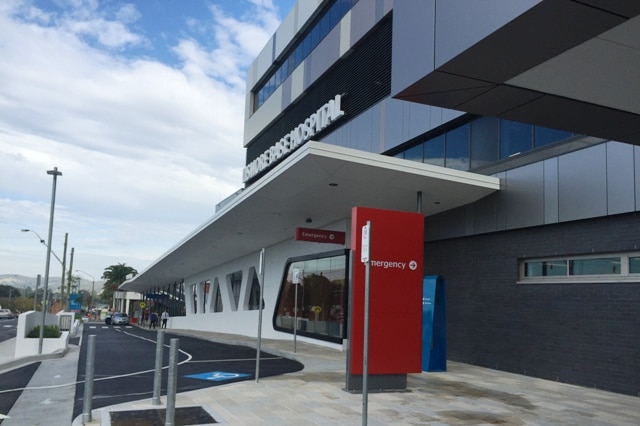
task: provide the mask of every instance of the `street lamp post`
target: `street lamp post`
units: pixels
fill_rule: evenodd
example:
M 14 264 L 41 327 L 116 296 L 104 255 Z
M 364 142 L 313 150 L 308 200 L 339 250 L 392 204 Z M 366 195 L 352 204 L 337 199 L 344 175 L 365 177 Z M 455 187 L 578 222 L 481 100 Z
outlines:
M 35 234 L 43 245 L 48 248 L 48 246 L 44 239 L 41 238 L 39 234 L 35 231 L 30 229 L 21 229 L 21 232 L 31 232 Z M 51 253 L 58 261 L 62 266 L 62 261 L 53 250 L 51 250 Z
M 65 273 L 66 265 L 65 267 L 66 259 L 67 241 L 68 237 L 68 233 L 65 233 L 64 256 L 63 260 L 60 259 L 56 253 L 51 250 L 51 254 L 55 257 L 62 267 L 61 283 L 62 291 L 61 289 L 62 299 L 64 299 L 64 287 Z M 22 232 L 30 232 L 34 233 L 45 247 L 50 248 L 45 241 L 36 231 L 29 229 L 21 229 Z
M 45 298 L 43 302 L 43 306 L 41 323 L 38 350 L 38 354 L 42 354 L 43 339 L 46 313 L 44 307 L 49 303 L 46 297 L 48 290 L 49 271 L 51 252 L 51 247 L 53 228 L 53 224 L 55 205 L 55 201 L 57 177 L 62 175 L 55 166 L 53 170 L 48 170 L 47 174 L 53 176 L 51 203 L 48 238 L 46 263 L 44 285 L 44 290 Z

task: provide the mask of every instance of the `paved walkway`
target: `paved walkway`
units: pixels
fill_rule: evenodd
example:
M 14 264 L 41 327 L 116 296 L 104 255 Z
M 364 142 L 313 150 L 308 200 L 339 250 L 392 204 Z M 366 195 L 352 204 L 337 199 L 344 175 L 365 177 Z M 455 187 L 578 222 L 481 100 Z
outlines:
M 619 425 L 640 426 L 640 398 L 569 385 L 449 361 L 447 372 L 415 374 L 408 376 L 408 392 L 386 393 L 370 393 L 368 400 L 368 425 L 374 425 L 552 425 L 581 425 L 588 426 Z M 300 342 L 294 354 L 292 341 L 263 340 L 262 349 L 271 353 L 293 357 L 306 365 L 302 371 L 281 376 L 265 378 L 258 382 L 248 381 L 178 394 L 175 407 L 201 407 L 219 423 L 233 425 L 362 425 L 362 394 L 353 394 L 343 390 L 345 383 L 345 353 Z M 141 412 L 165 407 L 152 406 L 149 399 L 94 410 L 89 425 L 111 425 L 111 417 L 121 411 Z M 241 337 L 170 329 L 173 333 L 186 334 L 224 343 L 255 345 L 255 341 Z M 33 417 L 26 417 L 21 398 L 9 414 L 21 425 L 40 424 L 52 424 L 50 415 L 44 423 L 29 423 Z M 66 371 L 62 366 L 54 364 L 56 360 L 44 361 L 34 378 L 34 382 L 42 369 Z M 73 365 L 74 350 L 63 357 Z M 73 421 L 73 425 L 82 425 L 81 416 Z M 0 343 L 0 363 L 2 356 L 4 343 Z M 40 400 L 36 398 L 30 404 L 37 404 Z M 166 405 L 166 397 L 162 396 L 162 403 Z M 9 425 L 6 419 L 1 426 Z

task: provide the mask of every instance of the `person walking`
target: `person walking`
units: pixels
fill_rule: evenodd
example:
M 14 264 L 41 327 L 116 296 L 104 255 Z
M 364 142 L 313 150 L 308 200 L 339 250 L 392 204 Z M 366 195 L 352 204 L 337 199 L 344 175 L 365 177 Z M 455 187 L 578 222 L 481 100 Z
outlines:
M 161 315 L 161 318 L 162 322 L 161 327 L 165 329 L 167 328 L 167 323 L 169 316 L 167 309 L 165 309 Z
M 152 328 L 155 329 L 158 321 L 158 317 L 156 313 L 153 310 L 150 314 L 149 330 L 150 329 Z

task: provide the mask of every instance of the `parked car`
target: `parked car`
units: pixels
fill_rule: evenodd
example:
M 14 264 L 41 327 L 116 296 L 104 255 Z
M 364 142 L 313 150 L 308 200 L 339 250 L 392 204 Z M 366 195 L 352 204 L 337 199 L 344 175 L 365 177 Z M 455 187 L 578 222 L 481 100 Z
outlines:
M 7 309 L 0 309 L 0 319 L 13 319 L 14 317 L 14 315 L 11 310 Z
M 115 325 L 128 325 L 130 324 L 130 320 L 127 314 L 125 313 L 124 313 L 117 312 L 110 316 L 110 324 Z

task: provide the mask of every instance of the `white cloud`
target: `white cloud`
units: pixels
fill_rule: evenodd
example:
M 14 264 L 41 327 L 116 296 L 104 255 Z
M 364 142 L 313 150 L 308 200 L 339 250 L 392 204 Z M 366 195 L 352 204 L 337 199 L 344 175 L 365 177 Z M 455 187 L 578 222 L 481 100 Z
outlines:
M 71 20 L 65 23 L 66 29 L 73 34 L 90 36 L 95 39 L 104 46 L 112 48 L 125 47 L 130 44 L 135 45 L 140 44 L 143 40 L 143 38 L 127 30 L 126 26 L 120 22 L 109 21 L 102 19 L 92 19 L 83 21 L 75 21 Z
M 56 165 L 63 174 L 58 180 L 53 249 L 61 255 L 64 233 L 69 232 L 69 247 L 75 247 L 77 259 L 73 262 L 78 268 L 99 276 L 107 266 L 121 261 L 141 270 L 214 213 L 214 205 L 241 187 L 241 171 L 245 154 L 242 145 L 245 69 L 275 28 L 277 17 L 270 1 L 255 2 L 257 14 L 240 19 L 214 7 L 210 24 L 217 44 L 207 48 L 194 39 L 183 39 L 174 47 L 183 64 L 176 68 L 148 58 L 129 58 L 121 50 L 147 41 L 128 26 L 141 17 L 133 5 L 125 5 L 108 15 L 101 12 L 98 1 L 74 1 L 75 9 L 57 18 L 20 0 L 3 0 L 0 11 L 0 109 L 0 273 L 41 274 L 43 250 L 32 234 L 19 232 L 21 228 L 34 229 L 44 237 L 47 233 L 52 179 L 46 172 Z

